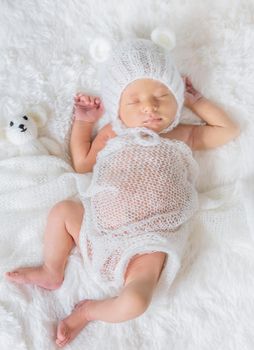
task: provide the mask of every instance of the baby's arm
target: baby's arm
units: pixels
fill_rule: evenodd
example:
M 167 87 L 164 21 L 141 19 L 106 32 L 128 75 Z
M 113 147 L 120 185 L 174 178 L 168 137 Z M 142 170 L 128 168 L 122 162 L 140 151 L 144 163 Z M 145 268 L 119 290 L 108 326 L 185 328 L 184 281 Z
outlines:
M 190 141 L 190 145 L 193 150 L 201 150 L 213 148 L 220 146 L 230 141 L 236 137 L 240 134 L 240 129 L 239 125 L 230 118 L 225 111 L 214 103 L 210 101 L 206 98 L 200 95 L 193 87 L 189 79 L 187 77 L 186 82 L 185 105 L 189 108 L 195 113 L 203 120 L 206 122 L 206 125 L 196 125 L 191 128 Z
M 70 149 L 73 166 L 76 172 L 81 173 L 91 172 L 96 161 L 97 153 L 105 146 L 107 139 L 107 126 L 103 127 L 92 142 L 92 131 L 97 120 L 102 116 L 104 111 L 101 102 L 98 98 L 90 97 L 84 94 L 80 94 L 75 97 L 74 114 L 74 119 L 72 127 L 70 142 Z

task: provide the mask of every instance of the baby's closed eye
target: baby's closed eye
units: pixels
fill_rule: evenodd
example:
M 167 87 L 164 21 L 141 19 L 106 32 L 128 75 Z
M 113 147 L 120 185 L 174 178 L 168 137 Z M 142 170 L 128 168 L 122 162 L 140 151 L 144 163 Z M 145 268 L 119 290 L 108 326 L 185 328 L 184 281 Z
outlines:
M 169 94 L 167 93 L 163 93 L 165 94 L 155 95 L 154 97 L 155 99 L 159 99 L 169 96 Z M 135 100 L 131 100 L 127 102 L 127 105 L 132 105 L 140 103 L 140 100 L 136 99 Z
M 128 105 L 138 104 L 140 101 L 138 100 L 131 100 L 133 101 L 128 101 L 127 104 Z
M 169 94 L 167 93 L 165 94 L 164 94 L 157 96 L 154 97 L 159 98 L 169 96 Z

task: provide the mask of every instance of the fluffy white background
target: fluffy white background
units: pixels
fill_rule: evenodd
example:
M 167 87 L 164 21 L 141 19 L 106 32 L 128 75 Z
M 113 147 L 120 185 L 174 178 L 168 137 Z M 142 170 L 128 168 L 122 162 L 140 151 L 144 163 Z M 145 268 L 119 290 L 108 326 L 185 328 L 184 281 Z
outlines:
M 181 0 L 104 1 L 100 0 L 29 0 L 17 1 L 0 0 L 0 112 L 0 124 L 4 125 L 4 103 L 7 96 L 27 107 L 38 104 L 48 110 L 49 120 L 42 133 L 56 139 L 66 147 L 62 163 L 52 162 L 51 174 L 45 174 L 41 165 L 42 178 L 37 174 L 26 182 L 27 173 L 20 174 L 21 187 L 36 197 L 33 208 L 20 206 L 21 194 L 16 175 L 12 187 L 11 168 L 14 163 L 0 162 L 1 171 L 0 196 L 1 209 L 0 260 L 0 350 L 19 349 L 55 349 L 54 338 L 57 321 L 70 312 L 74 304 L 84 297 L 99 298 L 107 293 L 86 279 L 86 273 L 79 255 L 75 249 L 70 257 L 63 286 L 55 292 L 48 292 L 36 287 L 11 285 L 3 279 L 2 274 L 8 269 L 24 264 L 31 265 L 42 260 L 42 242 L 47 213 L 54 203 L 64 198 L 75 198 L 79 188 L 69 178 L 79 179 L 68 165 L 68 143 L 71 120 L 72 101 L 74 93 L 81 90 L 99 94 L 96 65 L 88 56 L 88 44 L 95 36 L 103 34 L 113 41 L 130 36 L 149 37 L 153 28 L 158 25 L 168 25 L 176 32 L 177 44 L 174 55 L 181 73 L 190 75 L 195 86 L 208 97 L 220 104 L 242 127 L 241 137 L 218 149 L 205 152 L 196 152 L 195 157 L 199 161 L 201 172 L 198 184 L 202 209 L 195 221 L 193 233 L 183 266 L 167 298 L 155 301 L 146 313 L 136 320 L 121 324 L 91 323 L 67 349 L 76 349 L 195 349 L 247 349 L 254 349 L 253 321 L 254 305 L 254 249 L 253 245 L 254 225 L 252 217 L 254 213 L 254 164 L 253 160 L 254 132 L 253 116 L 254 110 L 254 2 L 250 0 L 185 1 Z M 55 196 L 49 197 L 46 191 L 56 184 Z M 187 120 L 194 117 L 185 109 L 184 116 Z M 5 182 L 8 174 L 8 191 Z M 39 197 L 43 192 L 46 198 Z

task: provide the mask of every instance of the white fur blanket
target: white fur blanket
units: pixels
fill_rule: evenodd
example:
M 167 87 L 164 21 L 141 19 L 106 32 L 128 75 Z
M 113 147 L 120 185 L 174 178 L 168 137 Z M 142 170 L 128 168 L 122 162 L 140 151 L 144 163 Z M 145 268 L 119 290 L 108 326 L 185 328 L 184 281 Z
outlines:
M 216 349 L 231 350 L 239 349 L 252 350 L 254 346 L 253 323 L 254 301 L 254 247 L 253 243 L 254 229 L 253 213 L 254 207 L 254 165 L 252 152 L 254 145 L 253 101 L 254 61 L 253 3 L 248 0 L 230 1 L 224 0 L 187 2 L 180 0 L 105 1 L 99 0 L 42 0 L 4 1 L 0 2 L 0 43 L 1 47 L 0 64 L 0 111 L 3 107 L 4 99 L 7 95 L 26 106 L 38 103 L 48 110 L 49 120 L 42 133 L 65 144 L 65 152 L 62 159 L 51 156 L 19 157 L 0 160 L 0 350 L 50 350 L 57 349 L 54 343 L 57 322 L 71 312 L 75 303 L 84 298 L 101 298 L 113 294 L 114 290 L 103 290 L 88 279 L 82 260 L 77 250 L 73 250 L 69 259 L 63 284 L 60 289 L 50 292 L 37 287 L 7 283 L 3 276 L 4 272 L 16 267 L 37 265 L 42 262 L 43 236 L 48 212 L 55 203 L 66 198 L 79 199 L 79 195 L 89 183 L 91 174 L 81 175 L 75 174 L 71 168 L 67 151 L 68 145 L 73 94 L 80 90 L 99 93 L 99 86 L 96 77 L 96 65 L 90 61 L 87 51 L 88 40 L 96 35 L 105 34 L 114 41 L 127 36 L 149 37 L 151 30 L 158 24 L 169 25 L 176 32 L 177 44 L 174 54 L 180 71 L 191 76 L 195 86 L 210 98 L 222 105 L 242 125 L 242 134 L 237 140 L 215 150 L 194 153 L 201 170 L 198 186 L 200 193 L 201 209 L 195 220 L 189 246 L 180 271 L 167 298 L 154 299 L 147 312 L 137 319 L 125 323 L 109 324 L 100 321 L 90 323 L 66 349 L 143 349 L 211 350 Z M 186 109 L 183 116 L 188 120 L 196 119 Z

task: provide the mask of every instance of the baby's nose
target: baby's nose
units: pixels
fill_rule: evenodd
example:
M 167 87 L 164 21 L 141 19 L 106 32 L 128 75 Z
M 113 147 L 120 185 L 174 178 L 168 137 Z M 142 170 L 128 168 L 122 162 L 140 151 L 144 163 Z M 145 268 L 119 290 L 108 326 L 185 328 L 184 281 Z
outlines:
M 155 111 L 157 109 L 157 105 L 153 102 L 149 101 L 149 102 L 144 103 L 142 107 L 144 113 L 149 113 Z

